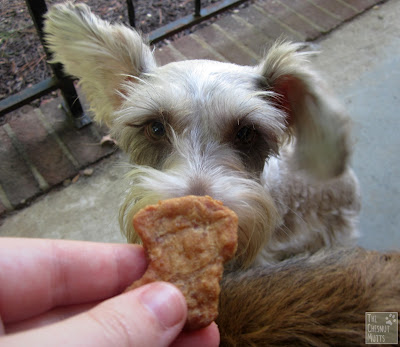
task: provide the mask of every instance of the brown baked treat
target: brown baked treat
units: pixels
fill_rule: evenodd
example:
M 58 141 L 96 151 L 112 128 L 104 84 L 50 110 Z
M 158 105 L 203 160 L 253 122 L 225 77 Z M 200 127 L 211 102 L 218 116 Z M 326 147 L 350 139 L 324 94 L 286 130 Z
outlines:
M 181 290 L 186 299 L 188 310 L 188 315 L 185 330 L 195 330 L 208 326 L 218 316 L 218 302 L 220 290 L 219 283 L 222 277 L 223 269 L 223 264 L 234 256 L 237 246 L 237 227 L 238 219 L 235 213 L 217 201 L 208 196 L 186 196 L 184 197 L 161 201 L 156 205 L 147 206 L 136 214 L 133 220 L 135 230 L 141 238 L 149 261 L 148 268 L 142 278 L 132 284 L 127 290 L 133 289 L 148 283 L 156 281 L 166 281 L 174 284 Z

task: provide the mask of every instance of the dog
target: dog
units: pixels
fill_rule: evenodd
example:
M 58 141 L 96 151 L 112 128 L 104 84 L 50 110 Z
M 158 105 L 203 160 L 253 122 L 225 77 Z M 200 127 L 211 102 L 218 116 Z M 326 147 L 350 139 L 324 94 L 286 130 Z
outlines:
M 160 200 L 188 195 L 208 195 L 223 202 L 239 216 L 238 250 L 234 260 L 227 266 L 222 285 L 219 325 L 222 345 L 279 345 L 295 344 L 324 345 L 324 337 L 330 344 L 347 338 L 360 344 L 360 321 L 367 309 L 391 308 L 397 311 L 400 286 L 372 280 L 367 271 L 371 261 L 381 264 L 371 268 L 375 275 L 380 271 L 389 279 L 388 269 L 397 268 L 399 257 L 351 248 L 358 238 L 357 221 L 360 209 L 360 191 L 357 179 L 349 165 L 352 144 L 349 117 L 311 66 L 308 53 L 300 51 L 301 45 L 282 41 L 273 45 L 259 64 L 253 67 L 206 60 L 181 61 L 158 66 L 150 48 L 136 31 L 123 25 L 109 23 L 94 15 L 86 5 L 68 2 L 54 6 L 47 14 L 45 24 L 46 42 L 53 55 L 53 63 L 62 63 L 67 73 L 79 78 L 97 122 L 106 124 L 119 145 L 129 156 L 132 166 L 129 176 L 132 183 L 120 211 L 120 225 L 129 242 L 140 242 L 131 223 L 133 215 L 141 208 Z M 341 309 L 347 320 L 337 319 L 334 312 L 326 311 L 368 289 L 374 283 L 375 295 L 391 292 L 397 300 L 382 299 L 373 307 L 371 295 Z M 292 329 L 281 322 L 275 324 L 273 316 L 283 311 L 282 318 L 291 315 Z M 310 307 L 303 313 L 295 301 L 307 293 Z M 354 317 L 347 329 L 357 328 L 354 334 L 339 334 Z M 251 302 L 245 308 L 241 301 L 246 298 Z M 295 323 L 300 316 L 304 321 Z

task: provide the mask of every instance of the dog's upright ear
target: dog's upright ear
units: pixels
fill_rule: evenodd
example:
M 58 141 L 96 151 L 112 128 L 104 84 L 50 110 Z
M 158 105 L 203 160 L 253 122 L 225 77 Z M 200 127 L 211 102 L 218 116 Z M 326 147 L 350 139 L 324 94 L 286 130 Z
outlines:
M 67 2 L 52 7 L 46 15 L 45 28 L 45 39 L 49 49 L 53 54 L 53 63 L 59 62 L 63 64 L 67 73 L 79 78 L 83 89 L 94 112 L 96 120 L 110 125 L 113 111 L 119 107 L 123 99 L 124 89 L 124 82 L 132 82 L 143 73 L 152 71 L 156 65 L 154 58 L 150 49 L 143 41 L 140 35 L 135 31 L 122 25 L 112 25 L 92 14 L 88 6 Z
M 323 83 L 315 72 L 311 69 L 308 60 L 309 54 L 298 51 L 301 45 L 285 42 L 277 42 L 269 51 L 265 58 L 257 68 L 259 73 L 263 76 L 268 89 L 276 94 L 278 107 L 286 112 L 289 129 L 295 135 L 296 143 L 295 147 L 294 164 L 296 168 L 304 171 L 319 179 L 328 179 L 340 175 L 345 169 L 350 152 L 349 135 L 349 120 L 342 108 L 324 87 Z

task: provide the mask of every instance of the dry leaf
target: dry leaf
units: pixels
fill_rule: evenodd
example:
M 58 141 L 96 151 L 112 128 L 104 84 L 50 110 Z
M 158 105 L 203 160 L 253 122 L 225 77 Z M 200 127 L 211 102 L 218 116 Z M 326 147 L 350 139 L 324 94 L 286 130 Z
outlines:
M 72 180 L 71 182 L 74 184 L 75 183 L 79 180 L 80 174 L 77 174 Z
M 91 176 L 93 174 L 94 170 L 92 168 L 88 168 L 84 170 L 83 171 L 83 175 L 86 176 Z

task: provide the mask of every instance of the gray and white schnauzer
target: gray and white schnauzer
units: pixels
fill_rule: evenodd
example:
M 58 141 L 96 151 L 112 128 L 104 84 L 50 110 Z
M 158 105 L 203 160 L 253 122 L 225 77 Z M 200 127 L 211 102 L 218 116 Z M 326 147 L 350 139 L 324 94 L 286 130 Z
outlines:
M 357 179 L 348 165 L 351 148 L 348 117 L 308 62 L 309 54 L 299 51 L 300 45 L 282 41 L 275 44 L 257 66 L 245 66 L 206 60 L 179 61 L 158 67 L 150 48 L 136 31 L 123 25 L 112 25 L 92 14 L 86 5 L 66 3 L 52 8 L 47 15 L 45 30 L 47 43 L 54 56 L 53 61 L 64 64 L 66 72 L 78 78 L 94 112 L 96 121 L 106 123 L 118 144 L 130 157 L 133 167 L 131 174 L 132 186 L 121 208 L 120 222 L 129 242 L 139 242 L 131 223 L 133 215 L 141 208 L 159 200 L 188 195 L 208 195 L 222 202 L 236 212 L 239 218 L 239 242 L 237 255 L 223 284 L 219 322 L 222 342 L 235 345 L 264 345 L 262 341 L 274 341 L 273 331 L 269 328 L 270 310 L 282 311 L 282 315 L 300 315 L 295 300 L 280 307 L 282 299 L 294 295 L 291 282 L 302 279 L 303 291 L 313 292 L 324 286 L 332 289 L 331 294 L 308 298 L 311 313 L 315 313 L 324 300 L 334 305 L 346 299 L 345 294 L 335 296 L 333 286 L 339 285 L 351 297 L 370 293 L 364 288 L 354 289 L 351 279 L 368 265 L 366 258 L 380 255 L 360 250 L 348 251 L 326 250 L 353 245 L 358 235 L 356 223 L 360 208 L 360 200 Z M 251 334 L 246 332 L 246 323 L 227 309 L 247 311 L 257 318 L 248 329 L 257 329 Z M 281 325 L 280 342 L 292 335 Z M 303 325 L 298 325 L 299 339 L 313 333 L 300 330 Z M 331 267 L 339 269 L 332 278 L 325 278 Z M 241 300 L 253 300 L 249 307 L 243 307 Z M 271 292 L 268 282 L 282 288 Z M 251 292 L 262 293 L 259 303 Z M 262 278 L 260 287 L 253 283 L 254 278 Z M 362 301 L 362 313 L 371 308 Z M 328 342 L 330 333 L 326 327 L 323 334 Z M 291 270 L 289 278 L 282 275 L 285 269 Z M 264 307 L 263 313 L 258 318 L 256 310 Z M 343 317 L 348 317 L 349 309 L 343 309 Z M 358 330 L 354 338 L 357 342 L 361 335 Z M 337 333 L 332 335 L 332 341 L 337 341 Z M 232 287 L 239 288 L 233 295 Z M 345 325 L 349 318 L 340 321 Z

